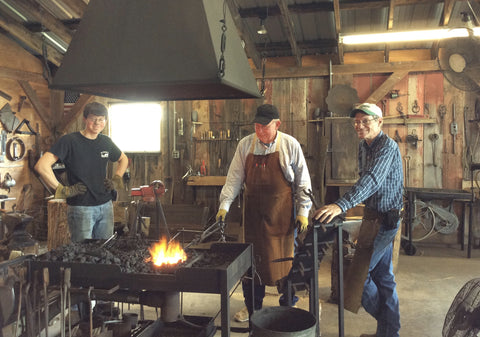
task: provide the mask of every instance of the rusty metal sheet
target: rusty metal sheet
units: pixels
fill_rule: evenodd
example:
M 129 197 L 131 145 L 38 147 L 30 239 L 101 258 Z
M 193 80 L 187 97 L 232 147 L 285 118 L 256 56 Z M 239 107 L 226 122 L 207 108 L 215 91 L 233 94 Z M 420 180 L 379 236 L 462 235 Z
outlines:
M 330 89 L 326 98 L 327 105 L 330 112 L 336 117 L 349 117 L 354 105 L 359 102 L 358 94 L 356 90 L 350 86 L 345 84 L 339 84 L 334 86 Z

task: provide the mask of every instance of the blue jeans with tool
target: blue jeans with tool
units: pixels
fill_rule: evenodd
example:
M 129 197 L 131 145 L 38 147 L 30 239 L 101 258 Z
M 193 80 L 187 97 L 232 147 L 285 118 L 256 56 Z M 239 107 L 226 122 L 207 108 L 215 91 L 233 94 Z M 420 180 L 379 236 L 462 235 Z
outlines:
M 80 242 L 86 239 L 107 239 L 112 236 L 114 227 L 113 206 L 112 200 L 101 205 L 93 206 L 73 206 L 69 205 L 67 209 L 67 216 L 72 242 Z
M 399 337 L 400 323 L 399 303 L 393 271 L 392 259 L 393 241 L 399 228 L 386 230 L 381 226 L 374 242 L 374 250 L 370 261 L 369 272 L 366 279 L 362 296 L 362 305 L 368 313 L 374 317 L 377 321 L 377 326 L 376 337 Z

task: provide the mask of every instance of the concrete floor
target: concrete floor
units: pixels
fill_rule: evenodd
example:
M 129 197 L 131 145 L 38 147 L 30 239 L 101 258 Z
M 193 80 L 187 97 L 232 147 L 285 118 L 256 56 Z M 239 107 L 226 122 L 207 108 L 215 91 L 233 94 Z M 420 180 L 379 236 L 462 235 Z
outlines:
M 416 256 L 407 256 L 401 250 L 396 277 L 400 301 L 401 321 L 402 327 L 400 333 L 401 337 L 440 337 L 446 314 L 455 296 L 463 285 L 472 278 L 480 277 L 480 249 L 473 249 L 471 259 L 466 259 L 466 251 L 461 251 L 458 246 L 451 246 L 416 243 L 417 251 Z M 339 336 L 338 329 L 337 306 L 327 302 L 330 295 L 330 271 L 331 249 L 320 266 L 319 277 L 319 290 L 321 309 L 321 337 L 328 337 Z M 183 314 L 188 315 L 216 317 L 215 324 L 219 326 L 220 295 L 185 293 L 183 297 Z M 356 337 L 364 333 L 375 333 L 376 321 L 361 308 L 358 314 L 345 311 L 344 325 L 345 329 L 345 337 Z M 243 298 L 240 286 L 232 293 L 231 302 L 231 317 L 243 307 Z M 264 306 L 278 306 L 278 295 L 275 288 L 267 288 L 267 295 L 264 302 Z M 308 294 L 298 294 L 300 298 L 297 307 L 308 310 Z M 247 333 L 231 332 L 230 337 L 247 337 Z M 238 323 L 231 319 L 233 327 L 248 327 L 248 323 Z M 156 319 L 148 316 L 155 313 L 147 310 L 145 319 Z M 214 336 L 222 336 L 219 329 Z

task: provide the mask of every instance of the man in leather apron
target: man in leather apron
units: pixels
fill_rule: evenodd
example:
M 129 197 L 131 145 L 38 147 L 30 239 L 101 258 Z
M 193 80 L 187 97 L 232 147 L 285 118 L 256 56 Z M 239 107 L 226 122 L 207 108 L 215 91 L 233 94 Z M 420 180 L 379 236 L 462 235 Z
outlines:
M 281 123 L 277 108 L 269 103 L 258 107 L 253 123 L 255 124 L 255 133 L 243 138 L 238 145 L 227 175 L 227 179 L 220 196 L 220 203 L 217 220 L 224 219 L 231 204 L 243 187 L 244 202 L 243 223 L 245 235 L 245 242 L 252 243 L 255 259 L 255 275 L 241 281 L 247 310 L 244 309 L 235 316 L 236 321 L 246 321 L 252 312 L 261 308 L 265 294 L 265 286 L 275 286 L 277 281 L 288 274 L 292 265 L 291 261 L 281 262 L 271 262 L 275 260 L 294 256 L 294 236 L 297 224 L 300 232 L 308 227 L 308 213 L 311 207 L 311 201 L 303 191 L 311 188 L 310 176 L 300 144 L 295 138 L 277 130 Z M 254 281 L 254 303 L 252 303 L 251 285 L 252 277 Z M 287 300 L 280 297 L 280 305 L 287 305 Z
M 333 204 L 323 206 L 314 213 L 314 218 L 323 222 L 329 222 L 336 216 L 362 202 L 365 204 L 364 213 L 353 260 L 346 274 L 345 283 L 345 309 L 356 313 L 361 305 L 377 320 L 377 329 L 375 334 L 363 334 L 359 337 L 398 337 L 400 328 L 399 304 L 392 264 L 392 242 L 398 230 L 400 219 L 400 213 L 403 203 L 403 171 L 401 155 L 397 143 L 382 132 L 382 110 L 374 104 L 365 103 L 356 107 L 351 113 L 355 130 L 361 140 L 359 146 L 359 178 L 352 188 Z

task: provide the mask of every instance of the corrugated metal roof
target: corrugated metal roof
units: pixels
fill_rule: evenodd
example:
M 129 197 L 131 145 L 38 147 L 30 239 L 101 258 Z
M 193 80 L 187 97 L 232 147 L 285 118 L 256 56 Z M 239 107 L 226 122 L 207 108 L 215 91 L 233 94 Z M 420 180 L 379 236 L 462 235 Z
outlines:
M 335 13 L 334 0 L 225 0 L 234 11 L 233 16 L 237 18 L 236 24 L 241 37 L 248 46 L 254 46 L 254 50 L 246 48 L 253 60 L 260 55 L 268 57 L 316 55 L 320 54 L 335 55 L 338 51 L 338 33 L 349 34 L 386 32 L 389 26 L 390 4 L 395 3 L 391 25 L 392 31 L 440 28 L 447 16 L 448 23 L 447 28 L 461 25 L 461 12 L 473 10 L 473 17 L 477 20 L 475 13 L 480 13 L 480 4 L 476 1 L 454 1 L 454 8 L 445 8 L 445 1 L 427 0 L 367 1 L 339 0 L 339 13 Z M 15 33 L 14 25 L 17 24 L 27 28 L 40 39 L 41 30 L 57 43 L 46 41 L 57 51 L 62 54 L 69 43 L 60 38 L 61 34 L 54 31 L 55 27 L 50 26 L 45 22 L 38 22 L 38 16 L 28 11 L 36 7 L 53 16 L 57 20 L 56 25 L 63 25 L 73 32 L 89 0 L 0 0 L 0 32 L 9 36 L 18 41 L 25 38 Z M 387 47 L 391 50 L 400 49 L 431 48 L 433 42 L 421 43 L 398 43 L 387 46 L 384 44 L 375 44 L 360 46 L 343 46 L 343 52 L 383 50 Z M 260 23 L 262 16 L 268 33 L 264 35 L 256 34 Z M 336 16 L 340 18 L 340 23 L 335 21 Z M 286 11 L 282 11 L 282 3 Z

